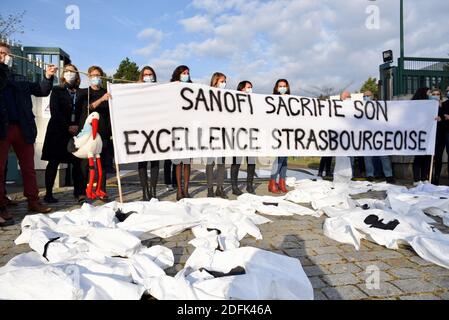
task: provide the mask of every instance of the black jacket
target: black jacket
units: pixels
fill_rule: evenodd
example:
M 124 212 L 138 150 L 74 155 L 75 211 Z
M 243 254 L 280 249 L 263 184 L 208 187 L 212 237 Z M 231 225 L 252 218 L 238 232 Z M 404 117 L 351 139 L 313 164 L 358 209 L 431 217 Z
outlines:
M 64 86 L 58 86 L 53 89 L 50 99 L 50 107 L 51 117 L 48 124 L 44 143 L 42 153 L 42 160 L 47 161 L 57 161 L 61 163 L 70 163 L 73 159 L 72 155 L 67 150 L 68 141 L 73 137 L 68 130 L 70 126 L 78 126 L 81 113 L 81 107 L 78 102 L 79 100 L 79 89 L 76 96 L 74 115 L 76 117 L 72 120 L 73 100 L 66 87 Z
M 112 135 L 112 130 L 111 128 L 109 102 L 103 102 L 94 110 L 92 109 L 88 110 L 88 89 L 80 89 L 80 98 L 79 102 L 82 107 L 80 122 L 80 130 L 82 130 L 89 113 L 96 112 L 100 115 L 99 126 L 98 131 L 103 141 L 109 141 Z M 101 88 L 98 90 L 89 89 L 90 93 L 89 103 L 91 104 L 99 99 L 105 95 L 108 91 L 102 88 Z
M 6 64 L 2 63 L 0 63 L 0 91 L 6 86 L 8 74 L 8 67 Z
M 35 143 L 37 135 L 37 127 L 35 121 L 35 117 L 33 113 L 33 108 L 31 95 L 38 97 L 45 97 L 49 95 L 53 87 L 53 76 L 49 79 L 44 78 L 42 82 L 36 83 L 25 81 L 15 81 L 13 76 L 8 76 L 7 83 L 12 85 L 14 89 L 16 105 L 19 116 L 19 123 L 26 143 L 31 144 Z M 9 122 L 7 109 L 3 95 L 3 89 L 0 93 L 0 140 L 6 139 L 7 135 Z

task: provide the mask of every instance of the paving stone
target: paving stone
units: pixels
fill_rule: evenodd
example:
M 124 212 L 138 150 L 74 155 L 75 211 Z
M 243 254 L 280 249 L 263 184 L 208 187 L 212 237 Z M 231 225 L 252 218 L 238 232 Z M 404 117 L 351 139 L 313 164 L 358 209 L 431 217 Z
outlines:
M 437 290 L 438 286 L 426 281 L 418 279 L 407 279 L 403 280 L 396 280 L 391 282 L 405 293 L 422 293 L 420 292 L 432 293 L 436 288 Z
M 331 300 L 359 300 L 367 298 L 367 295 L 358 288 L 355 286 L 350 285 L 350 286 L 337 287 L 329 288 L 325 288 L 322 290 L 327 297 Z
M 431 266 L 419 268 L 422 272 L 431 276 L 449 276 L 449 270 L 445 268 L 435 265 L 433 265 Z
M 341 256 L 337 254 L 324 254 L 322 255 L 318 255 L 311 257 L 309 257 L 311 261 L 317 264 L 327 265 L 331 264 L 338 263 L 342 262 L 343 260 Z
M 321 280 L 320 277 L 309 277 L 309 279 L 311 283 L 313 288 L 315 289 L 319 289 L 327 287 L 326 283 Z
M 374 261 L 378 258 L 375 255 L 369 252 L 355 252 L 349 253 L 350 252 L 345 252 L 340 254 L 349 262 L 369 261 Z
M 328 300 L 327 296 L 320 290 L 314 290 L 314 300 L 320 301 L 324 300 Z
M 372 254 L 375 255 L 376 258 L 381 259 L 388 259 L 403 258 L 404 256 L 397 251 L 390 250 L 386 249 L 387 250 L 379 251 L 372 251 Z
M 332 246 L 328 246 L 326 247 L 321 247 L 313 248 L 313 251 L 317 253 L 319 255 L 326 254 L 339 253 L 343 251 L 337 247 Z
M 425 260 L 415 254 L 415 256 L 408 257 L 410 261 L 415 263 L 421 266 L 429 266 L 433 265 L 433 263 Z
M 340 286 L 356 284 L 361 282 L 361 280 L 353 274 L 351 273 L 344 273 L 342 274 L 324 275 L 322 278 L 325 282 L 331 286 L 335 287 L 336 286 Z
M 430 282 L 444 289 L 449 289 L 449 276 L 442 276 L 440 277 L 436 277 L 428 279 Z
M 413 268 L 417 266 L 413 263 L 404 258 L 395 258 L 393 259 L 383 259 L 381 260 L 394 268 Z
M 322 267 L 314 266 L 306 266 L 303 268 L 305 272 L 308 277 L 319 276 L 326 274 L 326 271 L 328 270 L 323 270 L 323 268 Z
M 402 292 L 402 291 L 395 286 L 388 282 L 380 282 L 379 285 L 378 289 L 366 286 L 368 284 L 364 282 L 363 284 L 359 284 L 358 287 L 365 293 L 369 296 L 372 297 L 386 297 L 397 296 L 403 293 Z
M 437 296 L 429 294 L 424 294 L 422 295 L 414 295 L 402 296 L 401 295 L 400 300 L 436 300 L 440 300 L 442 299 Z
M 386 272 L 384 271 L 379 270 L 379 278 L 380 282 L 385 282 L 393 280 L 395 280 L 395 278 Z M 366 270 L 362 272 L 355 274 L 363 281 L 361 282 L 366 282 L 366 281 L 372 274 L 372 272 L 368 272 L 367 274 Z
M 330 272 L 334 274 L 349 273 L 354 273 L 361 272 L 362 270 L 360 267 L 352 263 L 346 263 L 342 264 L 335 264 L 327 266 L 327 268 Z
M 423 276 L 423 273 L 415 269 L 411 268 L 392 268 L 387 272 L 396 278 L 401 279 L 420 278 Z

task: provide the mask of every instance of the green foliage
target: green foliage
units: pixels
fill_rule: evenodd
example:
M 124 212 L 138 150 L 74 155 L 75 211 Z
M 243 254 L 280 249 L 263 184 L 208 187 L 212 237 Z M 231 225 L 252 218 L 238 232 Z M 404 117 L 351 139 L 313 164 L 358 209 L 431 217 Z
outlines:
M 139 73 L 139 68 L 136 63 L 132 61 L 127 57 L 120 63 L 120 64 L 116 72 L 113 76 L 114 79 L 120 79 L 130 81 L 138 81 L 140 72 Z M 116 81 L 119 82 L 121 81 Z
M 360 91 L 362 93 L 366 91 L 370 91 L 373 93 L 374 97 L 378 97 L 378 88 L 377 79 L 375 78 L 369 77 L 365 82 L 361 88 Z

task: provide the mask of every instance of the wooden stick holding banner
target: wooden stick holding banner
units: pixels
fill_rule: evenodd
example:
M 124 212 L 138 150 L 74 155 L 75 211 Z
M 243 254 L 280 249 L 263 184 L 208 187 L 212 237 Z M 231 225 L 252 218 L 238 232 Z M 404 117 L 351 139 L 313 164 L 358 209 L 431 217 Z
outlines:
M 434 168 L 434 157 L 436 156 L 432 155 L 431 162 L 430 172 L 429 177 L 429 182 L 432 183 L 433 172 Z
M 117 148 L 115 143 L 113 143 L 114 155 L 114 156 L 116 163 L 116 175 L 118 187 L 119 196 L 119 200 L 122 205 L 123 203 L 123 195 L 121 182 L 120 171 L 119 163 L 117 161 Z M 113 105 L 112 96 L 109 100 L 110 115 L 111 114 L 112 116 L 114 110 Z M 111 82 L 108 82 L 107 85 L 108 93 L 110 93 L 111 92 L 110 87 Z M 115 122 L 111 121 L 111 126 L 114 133 L 114 123 Z

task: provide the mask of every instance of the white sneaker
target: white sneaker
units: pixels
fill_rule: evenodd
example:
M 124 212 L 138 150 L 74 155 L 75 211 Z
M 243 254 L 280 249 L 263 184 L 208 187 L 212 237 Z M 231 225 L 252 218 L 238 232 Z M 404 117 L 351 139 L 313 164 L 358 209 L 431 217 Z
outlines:
M 168 185 L 166 187 L 166 192 L 170 192 L 176 190 L 172 187 L 174 186 Z

